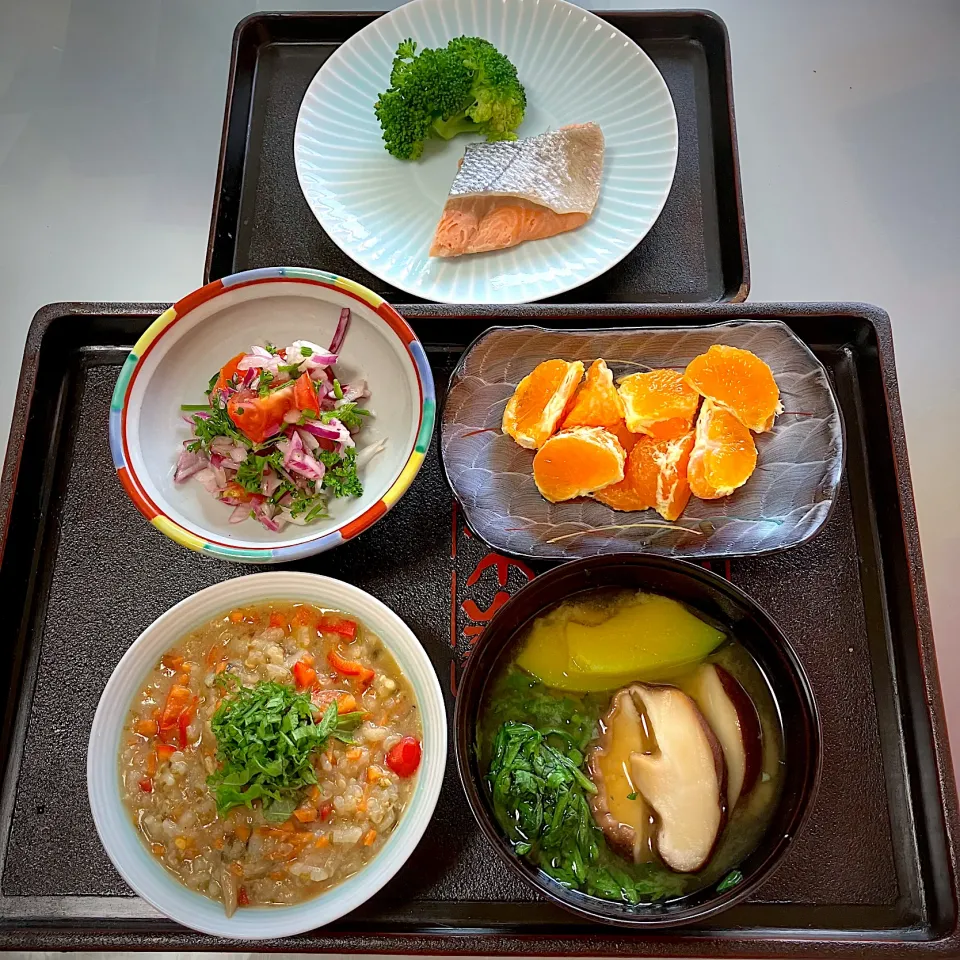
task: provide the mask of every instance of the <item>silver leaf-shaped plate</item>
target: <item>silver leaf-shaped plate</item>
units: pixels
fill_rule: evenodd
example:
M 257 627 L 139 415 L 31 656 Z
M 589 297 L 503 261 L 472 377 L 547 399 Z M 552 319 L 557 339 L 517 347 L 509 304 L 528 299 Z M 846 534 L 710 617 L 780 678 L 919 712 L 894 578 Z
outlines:
M 765 554 L 795 546 L 813 537 L 824 524 L 833 506 L 843 469 L 843 423 L 825 368 L 785 324 L 777 321 L 733 321 L 709 326 L 635 329 L 552 330 L 534 326 L 495 327 L 485 332 L 465 353 L 452 376 L 442 416 L 439 446 L 447 478 L 472 530 L 497 551 L 528 558 L 564 560 L 613 552 L 643 552 L 693 559 Z M 590 361 L 602 356 L 617 377 L 656 367 L 682 368 L 716 342 L 747 349 L 768 362 L 779 387 L 784 410 L 771 431 L 756 437 L 759 464 L 749 481 L 730 497 L 710 502 L 692 498 L 678 522 L 666 523 L 653 511 L 619 512 L 587 497 L 552 505 L 539 494 L 532 475 L 533 451 L 522 448 L 500 430 L 504 407 L 520 380 L 545 358 Z

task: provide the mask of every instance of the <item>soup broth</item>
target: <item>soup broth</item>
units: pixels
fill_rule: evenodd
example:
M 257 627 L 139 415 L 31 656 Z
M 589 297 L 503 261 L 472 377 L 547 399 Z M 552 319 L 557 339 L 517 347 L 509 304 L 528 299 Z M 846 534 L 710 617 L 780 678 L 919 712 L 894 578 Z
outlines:
M 223 903 L 229 916 L 238 906 L 292 903 L 311 898 L 355 874 L 376 857 L 395 828 L 413 793 L 420 756 L 421 725 L 413 690 L 379 637 L 344 614 L 302 604 L 264 603 L 230 612 L 189 633 L 155 665 L 133 702 L 126 721 L 119 766 L 123 798 L 144 843 L 161 864 L 187 887 Z
M 563 884 L 593 896 L 636 903 L 678 898 L 715 884 L 726 890 L 741 880 L 736 868 L 758 845 L 775 808 L 782 779 L 782 737 L 776 706 L 765 678 L 751 655 L 727 630 L 671 599 L 627 590 L 597 591 L 565 601 L 537 618 L 517 640 L 512 656 L 488 687 L 481 708 L 477 747 L 482 771 L 486 771 L 495 815 L 516 850 Z

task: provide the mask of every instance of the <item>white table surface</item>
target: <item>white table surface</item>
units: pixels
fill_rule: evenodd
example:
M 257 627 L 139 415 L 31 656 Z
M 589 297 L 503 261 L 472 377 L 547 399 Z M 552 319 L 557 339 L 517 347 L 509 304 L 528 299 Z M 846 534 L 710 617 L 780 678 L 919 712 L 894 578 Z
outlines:
M 892 317 L 903 407 L 942 682 L 953 738 L 960 743 L 960 612 L 954 585 L 960 523 L 956 491 L 960 483 L 960 10 L 958 0 L 716 0 L 710 5 L 726 22 L 731 36 L 735 99 L 752 280 L 751 300 L 863 300 L 881 305 Z M 371 0 L 284 0 L 264 7 L 245 0 L 0 0 L 0 437 L 7 433 L 26 330 L 39 306 L 57 300 L 171 301 L 200 285 L 216 171 L 231 39 L 236 22 L 255 9 L 365 9 Z M 662 8 L 670 3 L 617 0 L 585 4 L 593 9 Z

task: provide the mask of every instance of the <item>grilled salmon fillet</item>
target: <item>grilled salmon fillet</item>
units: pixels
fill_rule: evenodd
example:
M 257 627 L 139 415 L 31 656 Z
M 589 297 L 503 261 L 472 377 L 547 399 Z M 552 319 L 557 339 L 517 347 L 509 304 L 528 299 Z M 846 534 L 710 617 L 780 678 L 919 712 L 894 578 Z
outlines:
M 430 250 L 431 257 L 450 257 L 508 248 L 526 241 L 550 237 L 579 227 L 590 219 L 599 197 L 604 155 L 603 133 L 596 123 L 567 126 L 529 139 L 469 144 L 450 192 Z

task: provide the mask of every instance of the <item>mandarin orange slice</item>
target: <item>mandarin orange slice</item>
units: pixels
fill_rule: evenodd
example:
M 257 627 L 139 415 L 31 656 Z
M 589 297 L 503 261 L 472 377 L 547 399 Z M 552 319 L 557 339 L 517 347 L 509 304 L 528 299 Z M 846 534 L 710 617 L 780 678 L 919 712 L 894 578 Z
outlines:
M 552 435 L 583 375 L 583 365 L 580 361 L 570 362 L 558 359 L 543 361 L 529 374 L 521 380 L 505 408 L 502 420 L 502 431 L 513 438 L 520 446 L 530 449 L 538 449 Z
M 633 433 L 628 430 L 625 422 L 621 420 L 616 425 L 606 428 L 616 436 L 621 445 L 628 454 L 644 434 Z
M 677 520 L 685 508 L 690 496 L 690 489 L 687 480 L 687 465 L 694 442 L 694 431 L 689 431 L 677 437 L 659 440 L 651 437 L 642 437 L 627 457 L 623 481 L 594 493 L 594 498 L 617 510 L 632 511 L 654 508 L 665 520 Z
M 707 352 L 693 359 L 687 367 L 684 376 L 686 382 L 703 396 L 731 413 L 743 424 L 757 434 L 771 429 L 776 415 L 782 412 L 778 388 L 769 366 L 761 359 L 749 351 L 734 347 L 718 344 L 710 347 Z
M 597 359 L 588 369 L 584 380 L 574 397 L 573 402 L 562 422 L 561 429 L 567 429 L 577 426 L 597 426 L 612 429 L 624 420 L 624 407 L 613 381 L 613 375 L 603 359 Z
M 696 424 L 696 436 L 687 471 L 690 488 L 693 494 L 701 499 L 716 499 L 729 495 L 746 482 L 754 471 L 757 461 L 757 450 L 751 433 L 737 418 L 710 399 L 705 399 Z
M 542 495 L 550 502 L 557 502 L 588 494 L 622 480 L 626 454 L 616 438 L 607 430 L 597 427 L 576 427 L 560 432 L 546 440 L 534 457 L 533 466 L 534 479 Z
M 699 406 L 699 394 L 686 383 L 682 374 L 671 369 L 659 369 L 644 373 L 631 374 L 620 381 L 619 392 L 625 408 L 625 422 L 630 432 L 651 434 L 656 426 L 672 420 L 684 421 L 688 431 Z
M 688 479 L 688 465 L 695 440 L 695 433 L 691 430 L 679 437 L 655 442 L 653 446 L 653 459 L 658 468 L 655 508 L 664 519 L 671 521 L 677 520 L 683 512 L 691 496 L 691 490 Z

